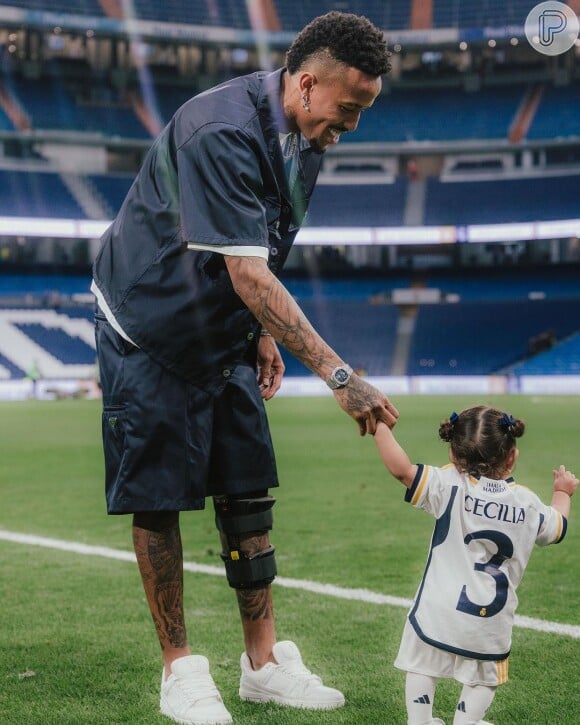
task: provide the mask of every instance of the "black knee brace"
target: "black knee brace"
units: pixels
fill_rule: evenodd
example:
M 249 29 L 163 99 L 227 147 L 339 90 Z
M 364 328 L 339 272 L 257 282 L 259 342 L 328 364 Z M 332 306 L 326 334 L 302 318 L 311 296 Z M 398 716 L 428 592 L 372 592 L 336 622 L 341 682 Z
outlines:
M 228 551 L 221 552 L 221 557 L 225 564 L 226 574 L 229 585 L 237 589 L 245 589 L 264 588 L 272 582 L 277 573 L 273 546 L 251 554 L 241 550 L 241 543 L 249 538 L 249 534 L 256 536 L 262 536 L 272 529 L 273 521 L 272 508 L 275 502 L 275 497 L 268 495 L 256 498 L 235 498 L 227 496 L 214 496 L 214 506 L 216 514 L 216 526 L 227 542 Z

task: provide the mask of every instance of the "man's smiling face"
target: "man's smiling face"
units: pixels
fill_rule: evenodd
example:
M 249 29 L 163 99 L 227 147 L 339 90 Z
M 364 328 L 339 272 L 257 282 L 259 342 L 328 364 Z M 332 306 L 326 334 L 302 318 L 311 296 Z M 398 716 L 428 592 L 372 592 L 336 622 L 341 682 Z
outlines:
M 355 68 L 336 63 L 330 68 L 321 68 L 315 73 L 302 73 L 300 79 L 300 90 L 307 107 L 301 106 L 295 119 L 302 133 L 316 150 L 322 151 L 332 145 L 337 144 L 342 133 L 355 130 L 358 124 L 361 112 L 371 107 L 381 90 L 382 82 L 380 77 L 371 76 Z

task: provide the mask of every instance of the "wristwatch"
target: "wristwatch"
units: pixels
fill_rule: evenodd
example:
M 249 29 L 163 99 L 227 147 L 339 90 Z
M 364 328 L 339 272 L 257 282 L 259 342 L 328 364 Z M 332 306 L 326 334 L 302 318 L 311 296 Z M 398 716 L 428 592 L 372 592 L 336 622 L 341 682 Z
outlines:
M 345 364 L 335 368 L 326 382 L 329 388 L 333 390 L 345 387 L 348 383 L 353 373 L 353 369 L 349 365 Z

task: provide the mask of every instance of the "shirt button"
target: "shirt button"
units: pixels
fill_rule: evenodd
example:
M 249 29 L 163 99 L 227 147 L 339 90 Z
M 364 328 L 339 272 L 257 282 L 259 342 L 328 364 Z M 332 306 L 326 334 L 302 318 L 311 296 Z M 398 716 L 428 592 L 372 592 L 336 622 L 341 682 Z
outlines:
M 250 341 L 254 339 L 254 334 L 253 332 L 249 332 L 247 335 L 247 340 Z
M 222 373 L 224 378 L 228 378 L 231 376 L 232 372 L 230 369 L 226 368 L 227 369 L 224 369 Z
M 272 256 L 276 256 L 278 253 L 278 249 L 276 247 L 272 247 L 270 251 Z

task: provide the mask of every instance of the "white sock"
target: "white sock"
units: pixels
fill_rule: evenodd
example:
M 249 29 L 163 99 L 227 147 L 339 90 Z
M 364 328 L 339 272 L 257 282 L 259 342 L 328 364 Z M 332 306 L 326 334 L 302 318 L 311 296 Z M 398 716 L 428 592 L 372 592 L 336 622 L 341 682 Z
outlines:
M 409 672 L 408 671 L 406 679 L 406 704 L 408 720 L 407 721 L 408 725 L 426 725 L 432 722 L 432 711 L 436 682 L 436 678 L 425 675 Z
M 464 685 L 460 697 L 459 703 L 454 718 L 453 725 L 477 725 L 483 718 L 492 703 L 497 688 L 481 685 L 472 686 Z

